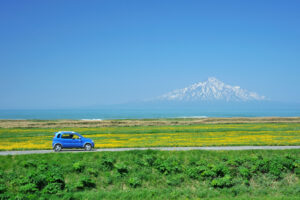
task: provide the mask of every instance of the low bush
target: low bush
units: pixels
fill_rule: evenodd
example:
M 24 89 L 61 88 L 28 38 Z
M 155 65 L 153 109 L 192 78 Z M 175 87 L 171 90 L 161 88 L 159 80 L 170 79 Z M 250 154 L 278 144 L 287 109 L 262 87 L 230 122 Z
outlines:
M 5 193 L 7 190 L 7 188 L 5 184 L 4 183 L 0 183 L 0 194 Z
M 24 193 L 34 193 L 39 190 L 38 189 L 38 188 L 36 184 L 32 183 L 28 183 L 24 185 L 21 185 L 19 188 L 19 192 Z
M 145 155 L 143 158 L 145 165 L 148 166 L 152 167 L 154 164 L 156 160 L 157 159 L 155 155 Z
M 129 182 L 130 187 L 134 188 L 139 187 L 142 185 L 142 182 L 140 178 L 136 177 L 133 177 L 128 179 L 128 184 Z
M 127 165 L 126 165 L 123 163 L 118 163 L 120 164 L 116 164 L 116 166 L 115 166 L 117 170 L 118 173 L 123 176 L 124 174 L 125 176 L 128 172 L 128 168 Z
M 238 170 L 241 176 L 246 179 L 249 180 L 251 178 L 251 174 L 249 169 L 245 167 L 241 166 L 243 167 L 239 167 Z
M 21 166 L 25 168 L 36 167 L 36 163 L 32 160 L 26 160 L 21 162 Z
M 79 181 L 75 184 L 75 188 L 78 192 L 78 190 L 83 190 L 89 188 L 94 188 L 96 185 L 95 181 L 93 180 L 89 177 L 84 176 L 82 177 L 81 177 Z
M 101 160 L 100 166 L 101 164 L 101 169 L 106 170 L 112 170 L 114 167 L 114 160 L 112 158 L 105 156 L 103 156 Z
M 216 178 L 211 181 L 211 186 L 221 188 L 227 187 L 231 187 L 233 185 L 232 181 L 232 177 L 229 175 L 225 175 L 224 177 Z
M 211 171 L 211 175 L 208 171 L 208 174 L 207 172 L 203 174 L 202 173 L 208 170 L 209 170 L 208 167 L 202 165 L 202 166 L 193 167 L 189 167 L 186 169 L 186 173 L 189 177 L 193 179 L 197 179 L 201 178 L 201 176 L 207 177 L 214 176 L 216 175 Z
M 43 188 L 42 193 L 51 194 L 56 194 L 62 190 L 63 189 L 63 185 L 60 183 L 53 182 L 48 184 Z
M 184 181 L 184 177 L 181 175 L 176 175 L 174 176 L 167 176 L 166 181 L 167 184 L 171 186 L 178 186 Z
M 75 162 L 73 165 L 73 170 L 77 172 L 83 172 L 85 168 L 85 165 L 81 162 Z
M 226 164 L 222 163 L 220 164 L 219 164 L 215 166 L 211 166 L 212 170 L 213 170 L 217 177 L 223 177 L 228 174 L 230 173 L 229 170 L 228 166 Z
M 174 174 L 182 172 L 182 167 L 181 165 L 175 158 L 171 157 L 165 160 L 158 159 L 154 162 L 154 166 L 155 166 L 157 170 L 166 175 L 174 173 Z
M 297 168 L 294 170 L 296 175 L 297 175 L 298 178 L 300 178 L 300 168 Z
M 201 175 L 200 173 L 202 179 L 211 179 L 217 176 L 216 172 L 215 171 L 214 169 L 213 171 L 213 167 L 209 166 L 211 167 L 204 167 L 202 173 L 201 171 Z
M 98 175 L 98 171 L 96 171 L 96 170 L 92 168 L 88 168 L 87 171 L 87 173 L 95 177 L 99 176 Z

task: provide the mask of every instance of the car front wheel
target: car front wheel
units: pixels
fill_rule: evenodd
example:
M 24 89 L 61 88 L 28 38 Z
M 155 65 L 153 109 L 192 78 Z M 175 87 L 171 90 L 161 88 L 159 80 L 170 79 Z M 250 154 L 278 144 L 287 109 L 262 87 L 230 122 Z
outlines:
M 92 148 L 91 144 L 85 144 L 84 148 L 86 152 L 87 151 L 91 151 L 92 149 Z
M 54 147 L 54 151 L 57 152 L 61 151 L 62 147 L 60 144 L 56 144 Z

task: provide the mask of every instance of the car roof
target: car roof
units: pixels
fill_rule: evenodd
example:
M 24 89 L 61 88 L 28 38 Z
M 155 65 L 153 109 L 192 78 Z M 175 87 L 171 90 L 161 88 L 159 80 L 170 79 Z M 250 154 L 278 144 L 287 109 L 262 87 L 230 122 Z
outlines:
M 76 134 L 76 132 L 72 131 L 58 131 L 60 132 L 56 132 L 56 134 L 70 134 L 71 133 Z

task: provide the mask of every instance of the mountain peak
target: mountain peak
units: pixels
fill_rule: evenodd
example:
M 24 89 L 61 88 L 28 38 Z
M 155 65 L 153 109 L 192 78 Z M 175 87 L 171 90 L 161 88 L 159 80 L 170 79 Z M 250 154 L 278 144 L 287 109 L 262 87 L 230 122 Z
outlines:
M 266 98 L 257 94 L 257 93 L 253 92 L 243 89 L 239 86 L 233 86 L 226 84 L 214 77 L 209 77 L 207 81 L 201 82 L 196 83 L 184 88 L 175 90 L 159 97 L 160 100 L 177 101 L 212 101 L 216 100 L 227 101 L 256 101 L 265 100 Z
M 222 82 L 217 79 L 218 78 L 213 77 L 209 77 L 208 80 L 208 82 Z

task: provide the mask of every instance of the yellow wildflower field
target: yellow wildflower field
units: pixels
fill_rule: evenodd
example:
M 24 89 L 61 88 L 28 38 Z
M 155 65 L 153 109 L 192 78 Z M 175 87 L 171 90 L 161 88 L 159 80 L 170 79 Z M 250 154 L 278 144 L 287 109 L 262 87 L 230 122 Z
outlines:
M 189 125 L 149 126 L 113 127 L 67 128 L 67 130 L 74 131 L 94 140 L 96 148 L 134 147 L 155 147 L 164 146 L 168 147 L 189 146 L 221 146 L 254 145 L 300 145 L 300 123 L 258 123 L 256 124 L 203 124 Z M 0 128 L 0 150 L 6 150 L 45 149 L 51 149 L 54 132 L 66 129 L 44 128 Z

